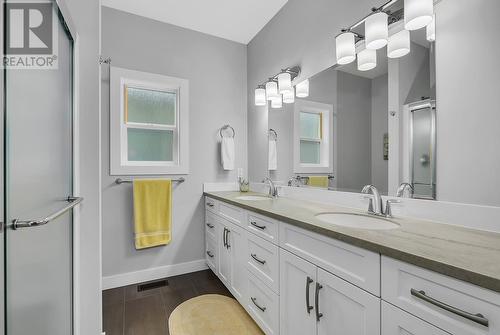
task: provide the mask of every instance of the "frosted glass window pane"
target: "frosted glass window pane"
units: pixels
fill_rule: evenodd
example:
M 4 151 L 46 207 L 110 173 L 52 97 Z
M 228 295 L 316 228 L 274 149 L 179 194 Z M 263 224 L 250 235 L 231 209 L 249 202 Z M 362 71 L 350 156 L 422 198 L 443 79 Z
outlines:
M 173 161 L 173 130 L 155 130 L 147 129 L 127 128 L 128 140 L 128 161 Z
M 320 142 L 302 141 L 301 139 L 300 144 L 300 161 L 301 163 L 310 164 L 319 164 L 320 162 Z
M 127 104 L 127 122 L 145 123 L 167 125 L 175 125 L 176 109 L 176 93 L 136 88 L 131 87 L 127 87 L 126 92 L 127 96 L 126 100 Z
M 301 112 L 300 115 L 300 124 L 301 138 L 317 139 L 321 139 L 321 114 Z

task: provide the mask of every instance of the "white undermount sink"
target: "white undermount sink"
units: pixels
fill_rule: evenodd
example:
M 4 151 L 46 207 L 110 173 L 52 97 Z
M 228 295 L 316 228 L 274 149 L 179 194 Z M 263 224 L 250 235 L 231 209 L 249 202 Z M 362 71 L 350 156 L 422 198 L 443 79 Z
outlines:
M 351 213 L 330 212 L 332 213 L 321 213 L 314 216 L 318 219 L 323 222 L 335 225 L 347 227 L 360 229 L 375 230 L 387 230 L 399 228 L 399 224 L 396 223 L 384 218 L 375 216 Z
M 271 200 L 271 198 L 266 196 L 250 195 L 246 196 L 240 196 L 236 197 L 237 200 L 254 201 L 260 201 L 267 200 Z

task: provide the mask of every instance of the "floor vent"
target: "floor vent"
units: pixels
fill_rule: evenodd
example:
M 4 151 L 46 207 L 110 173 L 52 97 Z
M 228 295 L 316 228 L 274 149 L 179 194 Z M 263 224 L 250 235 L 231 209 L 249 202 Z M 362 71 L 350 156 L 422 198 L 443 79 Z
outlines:
M 168 285 L 168 281 L 166 280 L 158 280 L 160 281 L 156 281 L 138 285 L 137 287 L 137 291 L 140 292 L 154 289 L 166 286 Z

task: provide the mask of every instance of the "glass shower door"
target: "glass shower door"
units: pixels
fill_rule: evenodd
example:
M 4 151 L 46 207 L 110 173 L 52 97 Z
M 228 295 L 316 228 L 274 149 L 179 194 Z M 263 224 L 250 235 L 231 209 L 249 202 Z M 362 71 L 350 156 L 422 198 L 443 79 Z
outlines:
M 5 155 L 4 159 L 5 177 L 5 215 L 7 224 L 5 230 L 5 327 L 7 335 L 67 335 L 73 333 L 73 221 L 71 208 L 82 199 L 73 198 L 73 135 L 72 104 L 73 44 L 54 2 L 53 13 L 57 23 L 55 31 L 58 50 L 58 69 L 5 69 Z

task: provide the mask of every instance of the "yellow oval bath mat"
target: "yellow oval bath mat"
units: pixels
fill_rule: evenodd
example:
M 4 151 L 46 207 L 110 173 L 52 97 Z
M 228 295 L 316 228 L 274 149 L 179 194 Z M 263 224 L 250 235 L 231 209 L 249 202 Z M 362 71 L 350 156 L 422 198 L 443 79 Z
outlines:
M 186 301 L 179 305 L 171 314 L 169 318 L 169 327 L 170 335 L 263 335 L 263 333 L 242 307 L 235 299 L 220 295 L 214 294 L 209 294 L 196 297 Z

